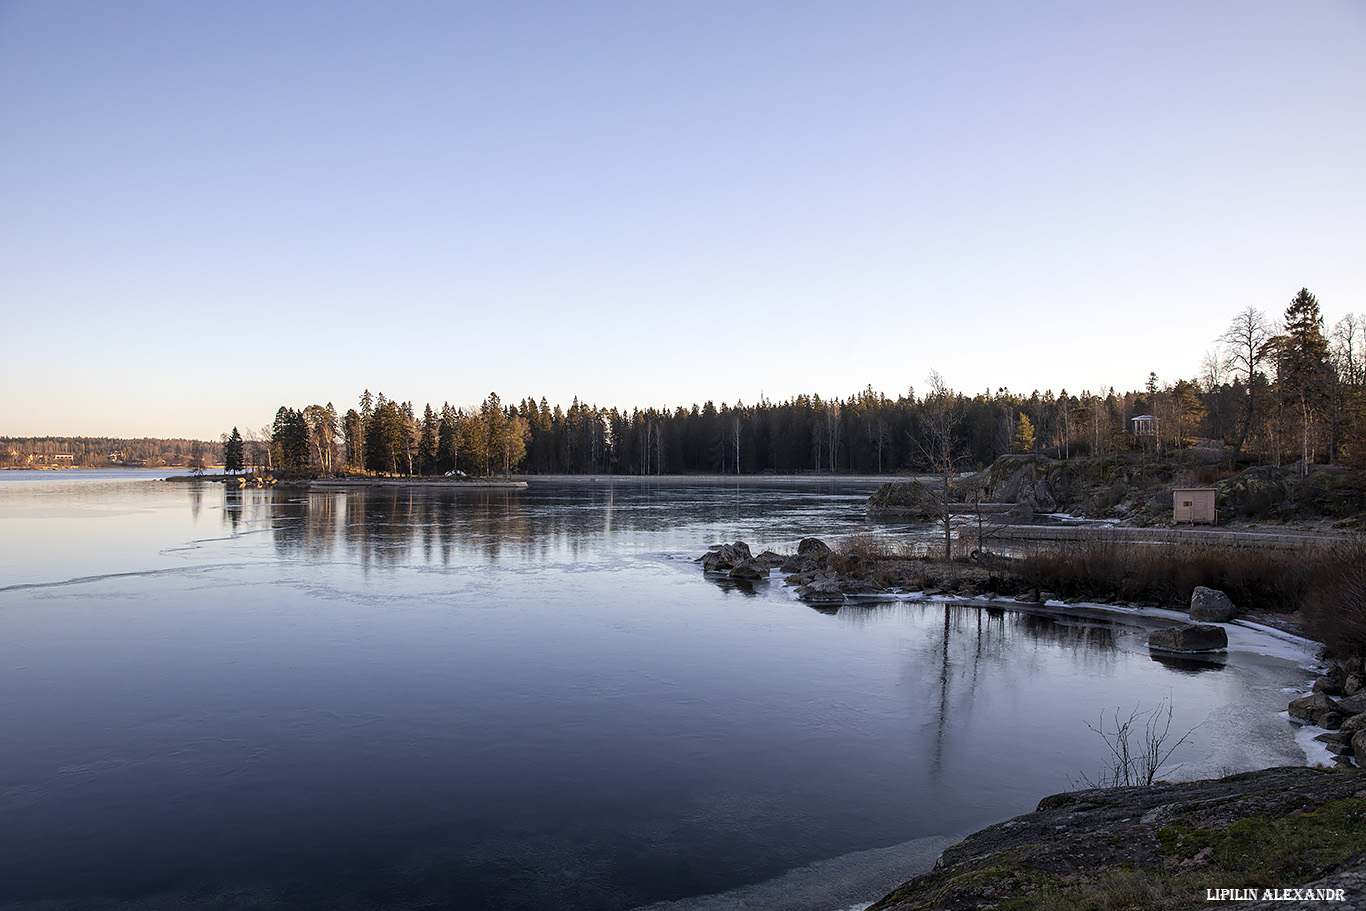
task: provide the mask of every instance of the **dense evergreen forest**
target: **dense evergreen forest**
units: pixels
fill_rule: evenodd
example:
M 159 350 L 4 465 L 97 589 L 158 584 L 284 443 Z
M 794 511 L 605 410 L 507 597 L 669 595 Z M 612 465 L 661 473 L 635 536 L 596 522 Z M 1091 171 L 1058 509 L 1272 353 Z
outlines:
M 1164 381 L 1151 373 L 1144 389 L 1120 393 L 1112 389 L 1016 394 L 1005 388 L 970 395 L 949 389 L 935 373 L 921 395 L 912 390 L 893 399 L 868 387 L 841 399 L 802 395 L 790 400 L 668 408 L 604 409 L 574 400 L 567 409 L 530 397 L 507 405 L 493 392 L 479 406 L 422 408 L 365 390 L 356 407 L 341 413 L 331 404 L 280 408 L 272 425 L 256 434 L 225 436 L 233 467 L 333 474 L 368 472 L 397 475 L 546 473 L 841 473 L 878 474 L 944 470 L 946 460 L 963 469 L 987 465 L 1005 452 L 1041 452 L 1061 458 L 1138 449 L 1171 450 L 1203 445 L 1222 448 L 1232 461 L 1265 463 L 1366 462 L 1366 317 L 1350 314 L 1326 333 L 1318 301 L 1303 288 L 1276 322 L 1252 307 L 1236 314 L 1193 378 Z

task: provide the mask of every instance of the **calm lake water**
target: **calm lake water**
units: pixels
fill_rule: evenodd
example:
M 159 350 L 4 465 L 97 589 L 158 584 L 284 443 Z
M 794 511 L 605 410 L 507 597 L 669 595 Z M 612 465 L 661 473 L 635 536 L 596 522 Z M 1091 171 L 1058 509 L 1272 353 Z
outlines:
M 669 901 L 669 908 L 836 908 L 875 898 L 954 836 L 1021 812 L 1104 765 L 1106 744 L 1086 727 L 1103 712 L 1173 702 L 1180 731 L 1200 725 L 1178 756 L 1181 778 L 1305 760 L 1282 717 L 1285 687 L 1304 685 L 1305 647 L 1231 648 L 1226 664 L 1174 666 L 1149 658 L 1142 621 L 1057 620 L 1007 610 L 906 602 L 817 611 L 795 601 L 779 579 L 745 588 L 706 577 L 692 559 L 723 539 L 789 551 L 803 535 L 914 534 L 914 529 L 865 525 L 862 506 L 873 485 L 816 483 L 764 486 L 591 481 L 538 484 L 523 492 L 225 490 L 220 484 L 166 483 L 133 472 L 0 472 L 0 906 L 75 907 L 625 909 Z

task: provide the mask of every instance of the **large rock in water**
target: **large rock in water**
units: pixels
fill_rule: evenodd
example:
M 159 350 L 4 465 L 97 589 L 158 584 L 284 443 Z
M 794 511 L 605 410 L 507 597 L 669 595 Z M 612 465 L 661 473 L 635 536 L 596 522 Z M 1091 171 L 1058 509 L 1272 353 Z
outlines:
M 714 545 L 711 550 L 700 559 L 705 571 L 728 571 L 740 564 L 752 559 L 752 555 L 746 542 L 738 541 L 731 544 Z
M 758 565 L 766 570 L 779 567 L 785 562 L 784 557 L 770 550 L 765 550 L 755 557 L 754 560 Z
M 1148 641 L 1149 647 L 1171 651 L 1188 652 L 1208 651 L 1227 648 L 1228 641 L 1226 632 L 1222 627 L 1197 624 L 1187 624 L 1181 626 L 1155 630 L 1151 632 Z
M 739 563 L 730 569 L 729 575 L 732 579 L 743 580 L 757 580 L 767 578 L 770 570 L 753 558 Z
M 796 589 L 796 594 L 799 599 L 806 602 L 819 603 L 842 602 L 846 599 L 836 574 L 831 573 L 816 579 Z
M 786 574 L 819 572 L 827 569 L 833 552 L 820 538 L 809 537 L 801 540 L 798 545 L 797 552 L 784 560 L 779 570 Z
M 1228 596 L 1223 591 L 1198 585 L 1193 591 L 1189 609 L 1189 616 L 1192 621 L 1203 623 L 1225 623 L 1231 621 L 1236 613 L 1236 607 Z

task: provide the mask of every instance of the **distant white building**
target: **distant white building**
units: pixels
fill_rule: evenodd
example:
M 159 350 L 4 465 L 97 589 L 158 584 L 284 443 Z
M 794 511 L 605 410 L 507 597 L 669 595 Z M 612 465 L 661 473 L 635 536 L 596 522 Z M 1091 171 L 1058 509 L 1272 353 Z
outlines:
M 1134 416 L 1131 420 L 1131 432 L 1136 436 L 1156 436 L 1158 432 L 1158 419 L 1154 416 L 1150 414 Z

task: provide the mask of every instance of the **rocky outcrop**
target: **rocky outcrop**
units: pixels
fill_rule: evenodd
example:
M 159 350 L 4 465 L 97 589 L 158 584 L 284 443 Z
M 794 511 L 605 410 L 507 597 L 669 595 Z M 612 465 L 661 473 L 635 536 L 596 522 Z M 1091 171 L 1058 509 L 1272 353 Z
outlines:
M 761 565 L 757 559 L 750 559 L 738 563 L 730 569 L 728 575 L 733 579 L 745 581 L 752 581 L 769 578 L 769 568 Z
M 772 569 L 780 566 L 784 563 L 785 557 L 770 550 L 765 550 L 756 556 L 754 560 L 757 564 L 765 569 Z
M 796 553 L 784 559 L 780 566 L 780 571 L 786 574 L 809 574 L 827 571 L 833 552 L 822 540 L 812 537 L 803 539 L 799 543 Z
M 1339 728 L 1340 731 L 1352 734 L 1362 730 L 1366 730 L 1366 713 L 1358 713 L 1346 719 Z
M 1226 623 L 1235 618 L 1236 607 L 1230 598 L 1222 591 L 1204 586 L 1196 586 L 1192 593 L 1189 610 L 1189 616 L 1192 621 L 1200 623 Z
M 1188 624 L 1180 626 L 1154 630 L 1150 633 L 1148 643 L 1150 648 L 1179 652 L 1201 652 L 1227 648 L 1228 642 L 1226 630 L 1219 626 L 1200 624 Z
M 1245 470 L 1237 476 L 1219 481 L 1216 485 L 1218 506 L 1221 512 L 1230 516 L 1254 516 L 1263 517 L 1275 515 L 1287 497 L 1287 486 L 1275 468 L 1256 466 Z
M 713 545 L 709 552 L 700 558 L 704 570 L 717 572 L 724 571 L 729 571 L 739 564 L 753 559 L 750 549 L 744 541 L 738 541 L 730 544 Z
M 796 592 L 798 598 L 806 602 L 821 603 L 843 602 L 846 598 L 836 573 L 828 573 L 797 587 Z
M 1278 864 L 1300 850 L 1313 859 L 1301 868 L 1319 871 L 1302 879 L 1272 871 L 1268 888 L 1351 888 L 1361 880 L 1364 861 L 1358 832 L 1348 824 L 1321 836 L 1326 819 L 1349 819 L 1360 811 L 1366 773 L 1356 769 L 1335 771 L 1307 768 L 1276 768 L 1201 782 L 1077 791 L 1044 798 L 1034 812 L 982 829 L 945 851 L 933 870 L 908 882 L 872 906 L 868 911 L 910 911 L 914 909 L 986 909 L 1029 892 L 1036 907 L 1103 906 L 1101 901 L 1088 901 L 1126 877 L 1154 888 L 1148 894 L 1162 894 L 1157 884 L 1169 881 L 1179 896 L 1189 894 L 1191 874 L 1213 887 L 1249 884 L 1245 855 L 1264 833 Z M 1292 907 L 1283 901 L 1267 907 Z M 1190 896 L 1193 905 L 1204 895 Z
M 771 551 L 765 551 L 756 557 L 752 555 L 748 544 L 742 541 L 712 545 L 710 550 L 699 559 L 704 569 L 709 572 L 726 573 L 730 578 L 741 581 L 754 581 L 768 578 L 772 568 L 782 564 L 784 557 Z
M 923 484 L 917 481 L 884 483 L 869 499 L 866 506 L 867 515 L 878 518 L 892 518 L 916 521 L 932 521 L 941 515 L 943 507 L 938 498 Z

